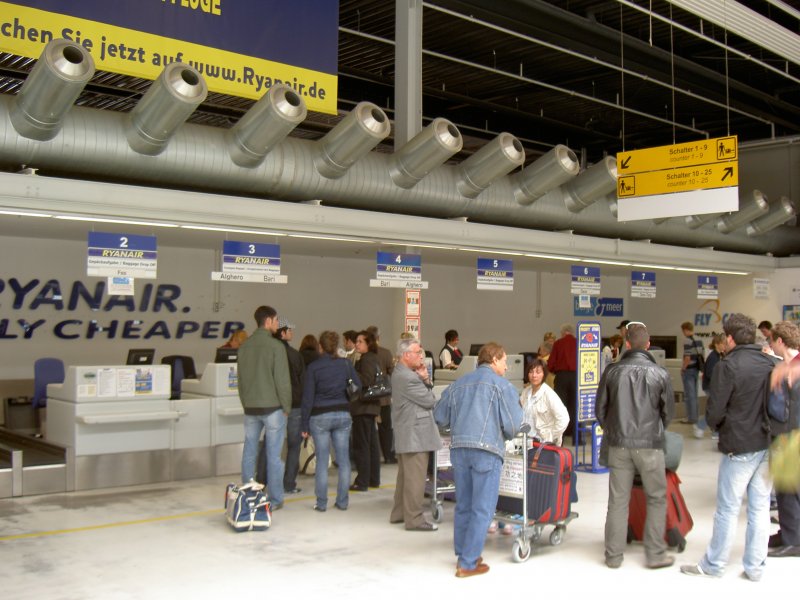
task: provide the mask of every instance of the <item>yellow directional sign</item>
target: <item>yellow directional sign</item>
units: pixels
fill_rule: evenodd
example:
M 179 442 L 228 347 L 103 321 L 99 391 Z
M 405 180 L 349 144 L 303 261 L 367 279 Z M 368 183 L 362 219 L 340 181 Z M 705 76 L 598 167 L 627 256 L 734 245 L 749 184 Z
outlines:
M 631 175 L 618 174 L 617 187 L 617 194 L 618 198 L 645 196 L 738 186 L 738 161 L 729 161 L 725 163 L 688 166 L 680 168 L 636 173 Z
M 737 153 L 738 141 L 736 136 L 729 136 L 672 145 L 656 147 L 621 153 L 617 154 L 617 170 L 619 176 L 623 176 L 646 172 L 664 170 L 734 161 L 738 160 Z

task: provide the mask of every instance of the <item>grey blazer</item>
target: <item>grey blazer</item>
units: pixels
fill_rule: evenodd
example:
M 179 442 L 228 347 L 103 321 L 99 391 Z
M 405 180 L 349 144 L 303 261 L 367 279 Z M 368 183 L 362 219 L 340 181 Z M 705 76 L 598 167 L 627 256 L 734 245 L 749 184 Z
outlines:
M 442 447 L 437 425 L 433 417 L 433 408 L 436 402 L 433 391 L 425 385 L 417 374 L 399 362 L 392 373 L 392 403 L 391 408 L 395 442 L 395 450 L 397 454 L 434 451 Z

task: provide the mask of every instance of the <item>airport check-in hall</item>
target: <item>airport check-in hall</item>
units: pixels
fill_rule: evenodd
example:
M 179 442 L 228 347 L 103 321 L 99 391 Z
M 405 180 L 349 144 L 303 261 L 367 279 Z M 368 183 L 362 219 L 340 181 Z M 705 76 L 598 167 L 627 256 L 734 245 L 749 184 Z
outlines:
M 596 585 L 696 593 L 704 584 L 674 568 L 648 571 L 642 543 L 631 540 L 620 571 L 606 568 L 603 542 L 610 475 L 597 462 L 602 435 L 594 410 L 605 346 L 631 322 L 646 324 L 656 363 L 668 373 L 675 407 L 668 430 L 682 439 L 681 488 L 694 521 L 677 562 L 698 562 L 712 534 L 719 452 L 709 430 L 697 434 L 692 409 L 702 416 L 709 397 L 706 387 L 684 388 L 686 321 L 706 354 L 731 314 L 743 313 L 758 323 L 800 322 L 800 11 L 782 0 L 694 1 L 383 0 L 71 2 L 0 1 L 0 553 L 8 598 L 162 598 L 247 592 L 263 584 L 284 594 L 323 591 L 334 597 L 396 589 L 451 594 L 453 584 L 504 593 L 564 590 L 579 569 Z M 344 333 L 378 328 L 377 345 L 393 354 L 402 335 L 420 340 L 435 398 L 479 370 L 480 349 L 495 341 L 507 354 L 506 380 L 522 395 L 530 386 L 528 367 L 568 325 L 578 332 L 575 401 L 564 401 L 578 430 L 564 434 L 577 476 L 569 517 L 552 528 L 492 522 L 482 555 L 492 572 L 463 584 L 453 579 L 455 491 L 436 486 L 453 474 L 446 451 L 430 462 L 424 517 L 439 526 L 425 535 L 390 523 L 398 473 L 388 401 L 373 423 L 380 440 L 380 485 L 350 487 L 348 510 L 315 511 L 315 466 L 301 470 L 266 531 L 232 532 L 222 505 L 227 483 L 241 484 L 247 419 L 240 395 L 239 339 L 255 334 L 254 310 L 273 306 L 289 347 L 319 356 L 321 332 L 338 332 L 338 355 L 349 356 Z M 727 573 L 712 585 L 739 594 L 747 515 L 742 511 Z M 768 559 L 761 587 L 785 591 L 793 560 Z M 463 359 L 445 369 L 443 351 L 452 358 L 451 330 Z M 328 466 L 331 498 L 340 466 L 334 456 Z

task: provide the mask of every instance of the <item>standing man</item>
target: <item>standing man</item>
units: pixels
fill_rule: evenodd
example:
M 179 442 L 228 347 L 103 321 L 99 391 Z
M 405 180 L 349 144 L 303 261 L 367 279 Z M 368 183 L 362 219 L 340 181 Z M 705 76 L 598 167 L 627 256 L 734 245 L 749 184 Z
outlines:
M 446 369 L 456 369 L 463 359 L 463 353 L 458 349 L 459 335 L 456 330 L 452 329 L 445 332 L 445 337 L 446 343 L 440 352 L 439 358 L 441 368 Z
M 407 531 L 436 531 L 438 526 L 424 519 L 423 512 L 424 493 L 430 452 L 439 450 L 441 446 L 439 432 L 433 417 L 433 410 L 436 400 L 432 391 L 433 386 L 424 361 L 424 353 L 417 339 L 400 339 L 397 346 L 398 361 L 392 376 L 393 401 L 392 406 L 395 440 L 395 449 L 399 463 L 393 507 L 390 516 L 390 523 L 404 522 Z
M 728 316 L 723 325 L 727 348 L 726 357 L 714 368 L 706 414 L 707 422 L 712 431 L 719 431 L 719 449 L 722 453 L 717 480 L 717 502 L 711 541 L 699 563 L 681 566 L 681 572 L 688 575 L 722 577 L 734 540 L 739 511 L 746 494 L 748 502 L 747 513 L 747 528 L 743 560 L 744 576 L 752 581 L 759 581 L 762 575 L 767 555 L 770 520 L 769 511 L 771 486 L 768 477 L 769 424 L 765 405 L 770 382 L 770 376 L 776 359 L 764 353 L 755 342 L 756 322 L 743 314 L 735 313 Z
M 518 393 L 511 383 L 503 377 L 507 369 L 507 357 L 503 347 L 491 341 L 479 350 L 477 370 L 462 377 L 445 389 L 433 412 L 439 426 L 451 428 L 451 462 L 453 466 L 456 491 L 456 503 L 454 521 L 454 547 L 457 558 L 456 577 L 466 577 L 487 573 L 490 567 L 481 558 L 487 530 L 492 520 L 497 502 L 501 469 L 505 452 L 504 440 L 513 438 L 520 429 L 523 417 Z
M 626 351 L 618 362 L 610 364 L 606 369 L 599 383 L 596 408 L 597 418 L 604 431 L 604 442 L 609 446 L 608 465 L 610 469 L 608 506 L 605 527 L 605 564 L 614 570 L 622 565 L 628 527 L 628 508 L 634 476 L 640 473 L 647 500 L 644 542 L 647 567 L 653 569 L 668 567 L 674 563 L 674 557 L 667 555 L 664 537 L 666 521 L 666 485 L 664 452 L 665 432 L 672 418 L 674 409 L 674 396 L 668 371 L 658 365 L 649 351 L 649 334 L 645 324 L 632 322 L 627 325 Z
M 683 346 L 683 358 L 681 370 L 681 374 L 686 412 L 686 418 L 680 421 L 685 424 L 696 424 L 698 419 L 698 400 L 697 393 L 698 377 L 704 350 L 702 341 L 694 338 L 693 331 L 693 324 L 688 321 L 681 324 L 682 333 L 686 339 Z
M 781 434 L 800 428 L 800 382 L 795 380 L 791 386 L 788 375 L 791 368 L 800 369 L 800 327 L 789 321 L 781 321 L 770 327 L 771 331 L 770 344 L 775 354 L 783 359 L 782 363 L 774 369 L 772 376 L 773 384 L 773 394 L 779 394 L 784 400 L 787 418 L 785 422 L 771 420 L 771 431 L 773 438 Z M 800 489 L 792 492 L 776 491 L 776 497 L 780 530 L 769 538 L 769 557 L 800 557 Z
M 343 352 L 339 353 L 341 357 L 346 358 L 354 365 L 360 357 L 360 354 L 356 351 L 355 346 L 358 333 L 354 330 L 348 330 L 342 333 L 343 347 Z
M 555 374 L 554 390 L 566 407 L 570 418 L 569 433 L 575 443 L 578 424 L 576 420 L 576 395 L 577 391 L 576 376 L 577 342 L 574 336 L 574 328 L 572 324 L 566 323 L 561 326 L 560 332 L 561 336 L 554 344 L 547 363 L 548 371 Z
M 283 482 L 284 492 L 288 494 L 295 494 L 302 491 L 297 485 L 297 477 L 299 470 L 299 456 L 302 442 L 301 411 L 305 370 L 305 363 L 300 353 L 289 345 L 293 338 L 295 325 L 285 318 L 280 316 L 275 337 L 283 343 L 287 357 L 291 382 L 292 396 L 291 411 L 288 416 L 286 437 L 287 441 L 287 452 Z
M 397 464 L 397 459 L 395 455 L 391 410 L 392 396 L 380 397 L 380 413 L 378 421 L 378 433 L 380 449 L 386 464 Z M 377 326 L 371 325 L 366 330 L 373 335 L 378 346 L 378 350 L 377 355 L 381 370 L 388 376 L 392 374 L 394 366 L 394 356 L 390 350 L 380 345 L 380 332 Z
M 286 429 L 287 419 L 292 403 L 292 390 L 287 355 L 283 345 L 273 337 L 279 326 L 278 316 L 274 308 L 267 306 L 259 306 L 254 314 L 258 329 L 238 349 L 238 371 L 239 395 L 244 411 L 244 424 L 245 436 L 242 460 L 242 481 L 246 482 L 254 478 L 260 433 L 264 430 L 268 477 L 268 489 L 273 511 L 282 508 L 284 500 L 284 489 L 283 485 L 284 467 L 281 455 Z

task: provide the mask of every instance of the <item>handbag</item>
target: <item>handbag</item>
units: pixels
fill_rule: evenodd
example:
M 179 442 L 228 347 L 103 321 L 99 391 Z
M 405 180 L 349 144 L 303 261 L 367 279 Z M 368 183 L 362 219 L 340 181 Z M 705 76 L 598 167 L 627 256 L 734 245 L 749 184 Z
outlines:
M 378 400 L 384 397 L 391 396 L 392 392 L 391 385 L 391 381 L 388 375 L 384 374 L 378 366 L 376 377 L 374 383 L 363 390 L 361 394 L 361 401 L 367 401 Z
M 359 385 L 355 383 L 352 378 L 348 378 L 346 388 L 346 394 L 349 401 L 352 402 L 359 400 L 361 393 L 361 389 Z

